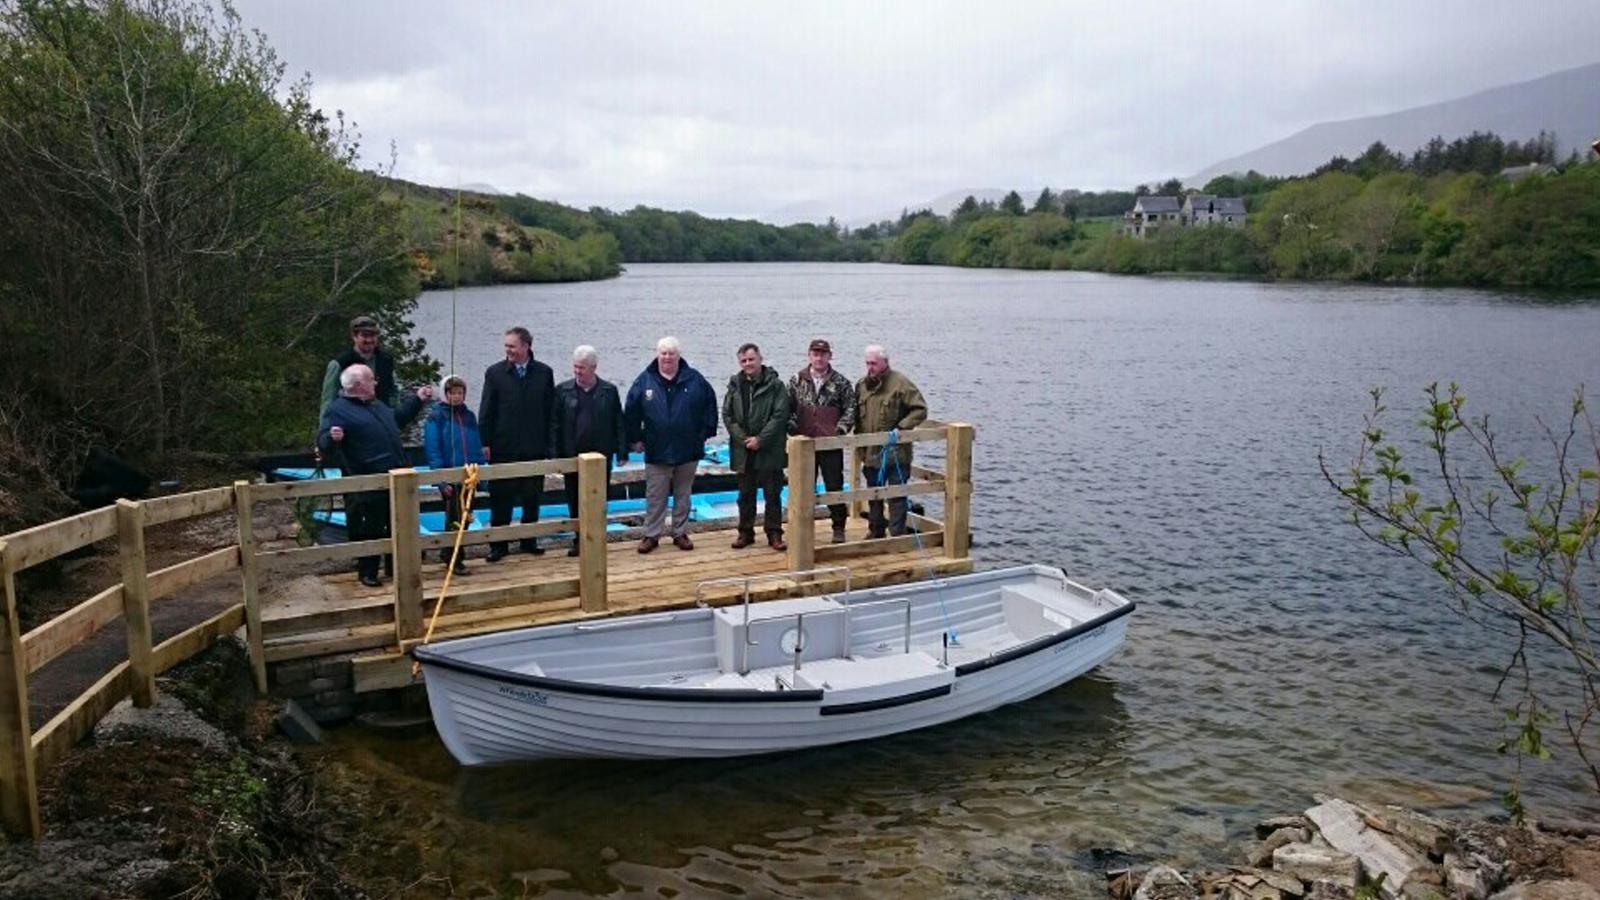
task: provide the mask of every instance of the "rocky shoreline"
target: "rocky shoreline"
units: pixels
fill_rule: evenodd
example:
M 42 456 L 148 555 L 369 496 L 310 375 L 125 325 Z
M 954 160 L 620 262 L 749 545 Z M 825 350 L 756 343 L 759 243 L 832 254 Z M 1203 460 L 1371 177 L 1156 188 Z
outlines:
M 1400 807 L 1357 804 L 1338 798 L 1318 797 L 1318 803 L 1299 814 L 1268 819 L 1255 826 L 1258 842 L 1241 865 L 1185 871 L 1166 865 L 1136 866 L 1106 871 L 1108 893 L 1115 900 L 1373 900 L 1388 898 L 1463 900 L 1600 900 L 1600 823 L 1529 823 L 1521 825 L 1495 820 L 1450 821 Z

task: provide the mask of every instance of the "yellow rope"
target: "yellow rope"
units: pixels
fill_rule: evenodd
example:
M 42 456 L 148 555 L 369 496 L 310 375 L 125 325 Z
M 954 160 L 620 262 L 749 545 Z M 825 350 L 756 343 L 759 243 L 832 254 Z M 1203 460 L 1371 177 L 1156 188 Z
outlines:
M 461 493 L 460 504 L 461 514 L 451 555 L 445 571 L 445 576 L 422 642 L 424 644 L 430 641 L 449 589 L 461 551 L 464 534 L 472 517 L 472 505 L 475 488 L 479 478 L 478 464 L 466 464 L 464 480 L 460 488 Z M 412 670 L 413 678 L 421 673 L 421 663 L 414 660 Z

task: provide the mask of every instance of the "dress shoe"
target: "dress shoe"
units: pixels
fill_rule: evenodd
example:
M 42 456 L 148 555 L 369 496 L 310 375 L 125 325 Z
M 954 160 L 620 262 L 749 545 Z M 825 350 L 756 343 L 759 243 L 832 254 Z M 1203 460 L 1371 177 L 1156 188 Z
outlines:
M 652 552 L 659 544 L 659 538 L 655 537 L 645 537 L 638 543 L 637 551 L 642 554 L 646 554 Z
M 509 554 L 507 548 L 503 546 L 493 546 L 486 557 L 486 560 L 491 563 L 497 562 L 503 559 Z
M 454 576 L 465 576 L 469 574 L 464 559 L 458 559 L 453 569 Z
M 569 557 L 576 557 L 580 556 L 580 548 L 576 543 L 571 547 L 569 548 L 566 554 Z
M 545 553 L 545 549 L 541 547 L 535 542 L 529 541 L 521 543 L 521 552 L 537 556 Z
M 881 539 L 887 536 L 886 531 L 874 529 L 870 527 L 866 538 L 870 540 Z
M 685 551 L 693 550 L 694 544 L 687 534 L 678 534 L 673 537 L 673 544 L 679 549 Z
M 359 576 L 359 583 L 370 588 L 376 588 L 381 587 L 381 581 L 377 575 L 363 574 Z
M 753 545 L 755 541 L 752 533 L 740 533 L 730 546 L 734 549 L 741 549 Z
M 832 528 L 832 543 L 837 544 L 846 542 L 846 532 L 843 526 Z
M 773 549 L 779 551 L 785 551 L 787 546 L 781 535 L 774 534 L 768 536 L 769 546 Z

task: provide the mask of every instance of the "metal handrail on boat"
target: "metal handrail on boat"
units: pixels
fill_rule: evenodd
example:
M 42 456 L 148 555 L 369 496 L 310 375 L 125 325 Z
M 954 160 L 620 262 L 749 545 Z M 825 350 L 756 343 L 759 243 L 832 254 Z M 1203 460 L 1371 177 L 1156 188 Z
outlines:
M 750 601 L 749 587 L 752 582 L 768 580 L 779 580 L 824 573 L 843 572 L 845 580 L 845 593 L 851 592 L 851 572 L 847 566 L 835 565 L 782 572 L 730 577 L 707 580 L 698 583 L 696 591 L 696 606 L 706 607 L 704 596 L 706 588 L 727 585 L 742 585 L 744 601 L 747 607 Z
M 898 597 L 865 602 L 844 604 L 843 635 L 844 653 L 849 654 L 851 643 L 851 622 L 850 613 L 854 610 L 873 606 L 898 603 L 905 605 L 904 652 L 910 654 L 911 640 L 912 603 L 911 597 Z
M 759 645 L 751 638 L 749 629 L 751 597 L 750 586 L 753 581 L 788 579 L 833 572 L 842 572 L 845 580 L 845 592 L 849 594 L 851 587 L 851 574 L 848 566 L 824 566 L 810 569 L 723 578 L 699 582 L 696 591 L 696 606 L 705 606 L 704 593 L 707 587 L 738 584 L 742 586 L 744 613 L 744 638 L 741 648 L 741 660 L 739 670 L 740 675 L 748 673 L 749 647 Z

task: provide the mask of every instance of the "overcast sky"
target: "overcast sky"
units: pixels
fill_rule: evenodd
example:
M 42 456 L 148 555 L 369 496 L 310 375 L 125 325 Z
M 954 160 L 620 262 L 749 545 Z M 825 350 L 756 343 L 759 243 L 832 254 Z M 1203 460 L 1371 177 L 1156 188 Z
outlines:
M 1192 172 L 1320 121 L 1368 115 L 1451 98 L 1600 60 L 1600 3 L 1595 0 L 1403 2 L 1146 2 L 766 3 L 538 3 L 371 0 L 240 0 L 244 22 L 265 32 L 292 74 L 310 72 L 318 106 L 343 110 L 360 124 L 368 161 L 383 162 L 395 142 L 399 177 L 432 185 L 483 184 L 584 207 L 651 205 L 721 216 L 862 218 L 963 188 L 1116 187 Z

